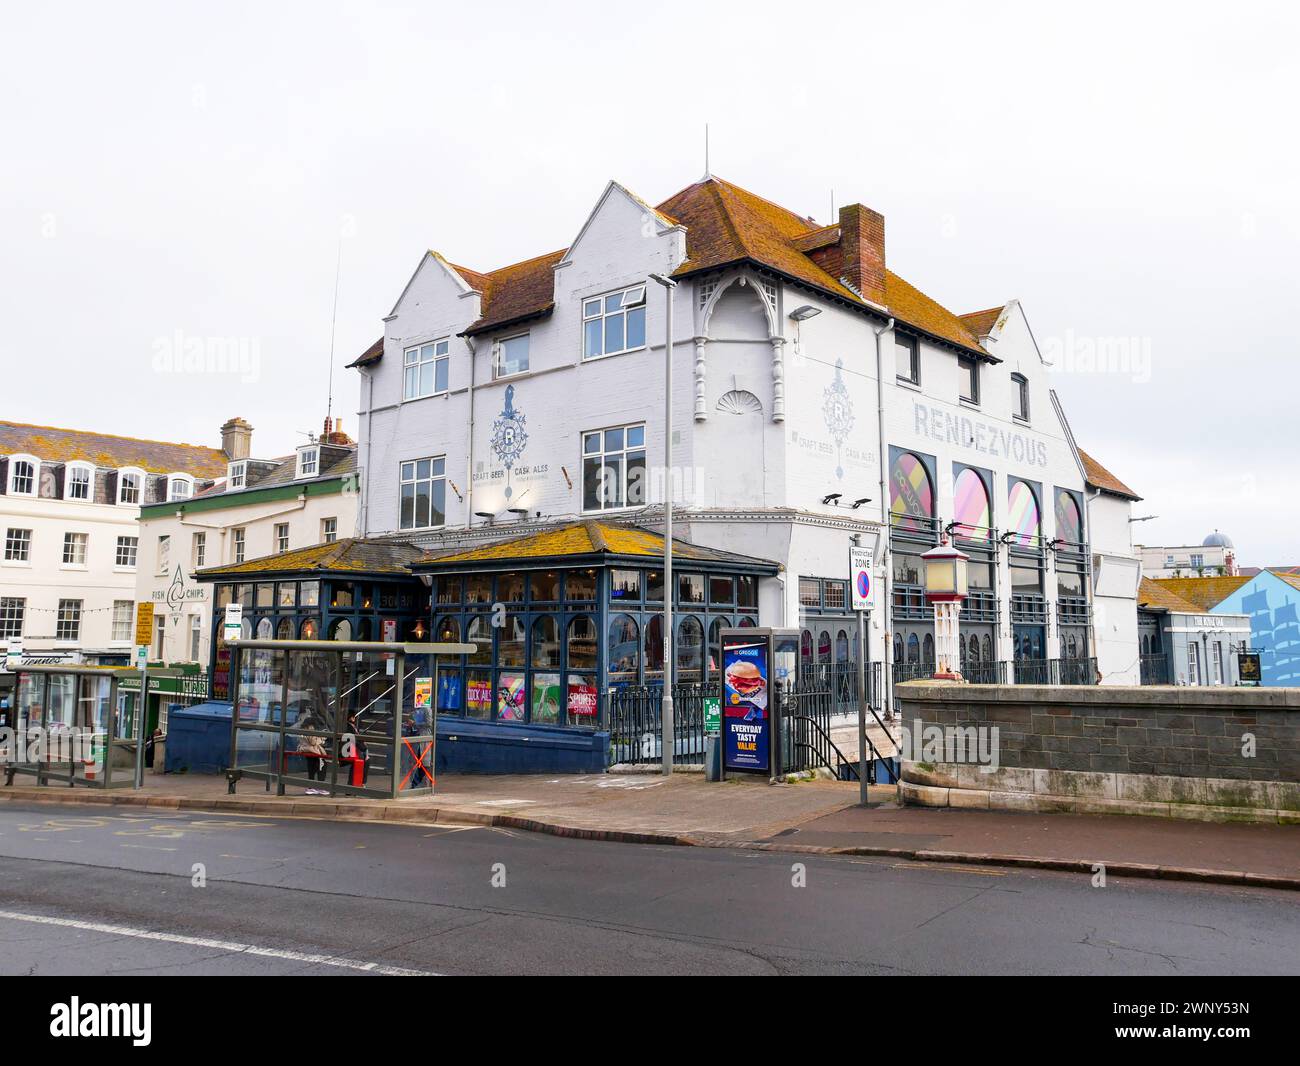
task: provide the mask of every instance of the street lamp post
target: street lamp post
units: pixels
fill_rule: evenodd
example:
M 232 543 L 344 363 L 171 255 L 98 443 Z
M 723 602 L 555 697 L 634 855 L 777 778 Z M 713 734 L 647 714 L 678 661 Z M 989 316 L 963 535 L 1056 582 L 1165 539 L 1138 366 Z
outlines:
M 920 555 L 926 567 L 926 597 L 933 604 L 935 615 L 935 649 L 936 667 L 933 677 L 937 679 L 962 680 L 960 669 L 961 640 L 959 630 L 959 620 L 961 605 L 968 592 L 967 555 L 949 544 L 945 534 L 940 544 Z
M 673 673 L 673 606 L 674 592 L 672 563 L 673 514 L 672 507 L 672 365 L 673 343 L 673 299 L 676 282 L 664 274 L 654 273 L 649 278 L 663 287 L 665 292 L 664 498 L 665 519 L 663 575 L 664 579 L 663 692 L 661 707 L 661 761 L 663 775 L 672 775 L 675 743 L 674 734 L 674 705 L 672 693 Z

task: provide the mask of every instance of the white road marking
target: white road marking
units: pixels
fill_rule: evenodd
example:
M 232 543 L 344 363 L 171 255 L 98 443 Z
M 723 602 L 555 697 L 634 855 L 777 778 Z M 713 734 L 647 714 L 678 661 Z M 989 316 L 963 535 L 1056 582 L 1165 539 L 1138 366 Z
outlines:
M 83 931 L 177 944 L 227 952 L 319 965 L 329 966 L 387 976 L 443 976 L 437 973 L 403 968 L 375 962 L 364 962 L 340 957 L 305 953 L 227 941 L 70 919 L 0 910 L 0 919 L 4 919 L 69 928 Z

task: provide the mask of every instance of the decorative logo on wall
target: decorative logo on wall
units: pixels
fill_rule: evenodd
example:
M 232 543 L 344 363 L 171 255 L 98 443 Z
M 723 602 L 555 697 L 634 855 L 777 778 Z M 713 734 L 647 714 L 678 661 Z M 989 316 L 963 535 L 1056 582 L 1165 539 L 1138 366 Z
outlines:
M 504 409 L 493 421 L 490 445 L 499 462 L 503 464 L 507 472 L 507 485 L 504 495 L 508 499 L 514 494 L 510 481 L 514 466 L 522 456 L 528 441 L 525 415 L 513 406 L 515 387 L 511 385 L 506 388 Z
M 836 445 L 837 464 L 835 472 L 837 479 L 842 479 L 844 474 L 842 462 L 842 447 L 853 427 L 855 421 L 852 402 L 842 376 L 843 360 L 836 360 L 834 378 L 823 392 L 823 413 L 825 424 Z

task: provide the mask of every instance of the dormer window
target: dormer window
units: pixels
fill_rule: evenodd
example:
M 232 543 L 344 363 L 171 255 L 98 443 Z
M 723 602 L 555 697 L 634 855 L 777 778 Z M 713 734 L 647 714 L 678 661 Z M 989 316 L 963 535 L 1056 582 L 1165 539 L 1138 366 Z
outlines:
M 118 503 L 124 505 L 138 505 L 142 502 L 144 475 L 142 471 L 135 469 L 127 469 L 118 472 Z
M 297 454 L 297 465 L 295 479 L 314 477 L 318 474 L 319 466 L 319 447 L 314 445 L 299 448 Z
M 227 484 L 228 490 L 238 490 L 246 487 L 247 467 L 247 461 L 232 462 L 228 465 Z
M 10 474 L 8 491 L 12 495 L 35 496 L 38 482 L 39 460 L 34 457 L 24 456 L 10 458 Z
M 167 497 L 168 501 L 182 501 L 190 499 L 193 494 L 193 480 L 186 475 L 180 474 L 170 474 L 168 478 L 168 492 Z
M 64 498 L 68 500 L 89 501 L 92 497 L 94 468 L 87 464 L 77 463 L 71 463 L 66 467 L 65 478 Z

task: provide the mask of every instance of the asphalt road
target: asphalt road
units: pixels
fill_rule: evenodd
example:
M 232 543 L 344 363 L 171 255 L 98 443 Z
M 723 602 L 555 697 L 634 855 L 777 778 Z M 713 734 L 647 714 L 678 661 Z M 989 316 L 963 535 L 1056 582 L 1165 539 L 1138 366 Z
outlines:
M 126 812 L 123 808 L 0 805 L 0 974 L 264 974 L 417 973 L 770 974 L 1070 973 L 1163 975 L 1300 972 L 1300 932 L 1294 893 L 1110 878 L 1105 888 L 1075 875 L 740 851 L 584 842 L 489 828 L 432 828 L 179 813 Z M 806 885 L 796 888 L 795 863 L 804 864 Z

